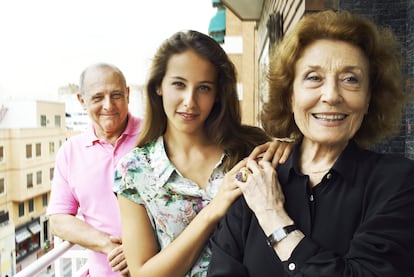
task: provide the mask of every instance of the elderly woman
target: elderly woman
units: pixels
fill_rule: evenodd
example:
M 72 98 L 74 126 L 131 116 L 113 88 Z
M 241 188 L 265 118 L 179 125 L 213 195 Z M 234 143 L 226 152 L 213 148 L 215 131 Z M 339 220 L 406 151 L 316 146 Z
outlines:
M 208 276 L 382 276 L 413 276 L 414 222 L 414 161 L 393 155 L 375 153 L 362 148 L 398 132 L 405 101 L 402 87 L 400 66 L 397 43 L 391 31 L 379 28 L 369 19 L 345 12 L 325 11 L 305 16 L 291 33 L 279 45 L 270 63 L 270 98 L 264 107 L 262 117 L 265 130 L 273 136 L 286 136 L 294 133 L 299 142 L 286 163 L 278 166 L 277 173 L 268 161 L 248 160 L 245 171 L 250 172 L 245 180 L 241 179 L 238 183 L 244 195 L 236 201 L 221 222 L 212 239 L 213 253 Z

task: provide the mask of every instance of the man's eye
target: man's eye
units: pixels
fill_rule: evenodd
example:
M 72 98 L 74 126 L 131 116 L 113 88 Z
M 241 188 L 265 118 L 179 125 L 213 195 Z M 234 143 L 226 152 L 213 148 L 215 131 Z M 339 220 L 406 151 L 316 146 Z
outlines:
M 97 101 L 99 101 L 103 99 L 103 97 L 101 96 L 94 96 L 93 95 L 92 100 L 96 102 Z
M 120 99 L 124 96 L 123 95 L 122 93 L 115 93 L 111 95 L 111 98 L 114 99 Z

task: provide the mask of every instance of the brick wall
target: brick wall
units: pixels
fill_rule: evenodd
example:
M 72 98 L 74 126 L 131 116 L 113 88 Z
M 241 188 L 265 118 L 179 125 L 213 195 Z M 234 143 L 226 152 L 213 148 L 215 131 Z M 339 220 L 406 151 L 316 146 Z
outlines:
M 407 84 L 408 91 L 412 92 L 414 94 L 414 1 L 410 0 L 407 0 L 407 32 L 406 41 L 407 49 L 406 53 L 407 57 L 406 61 L 407 65 L 407 76 L 409 76 Z M 414 159 L 414 103 L 412 102 L 407 112 L 406 119 L 407 126 L 406 139 L 406 156 L 409 158 Z M 414 95 L 413 99 L 414 102 Z
M 407 93 L 414 92 L 414 1 L 410 0 L 396 0 L 392 1 L 386 0 L 367 1 L 361 0 L 357 1 L 353 0 L 339 0 L 338 9 L 366 15 L 372 18 L 377 24 L 391 28 L 396 34 L 401 44 L 405 63 L 403 71 L 407 80 L 406 83 L 406 89 Z M 402 126 L 400 134 L 386 142 L 373 146 L 372 149 L 379 152 L 395 153 L 404 155 L 409 158 L 414 159 L 414 105 L 412 100 L 402 120 Z

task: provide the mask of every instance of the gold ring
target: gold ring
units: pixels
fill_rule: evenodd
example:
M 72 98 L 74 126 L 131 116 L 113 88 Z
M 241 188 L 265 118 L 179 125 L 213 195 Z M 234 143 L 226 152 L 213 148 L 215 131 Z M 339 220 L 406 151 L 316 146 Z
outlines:
M 246 182 L 248 177 L 248 175 L 252 173 L 248 168 L 244 167 L 236 174 L 235 178 L 239 181 L 242 182 Z

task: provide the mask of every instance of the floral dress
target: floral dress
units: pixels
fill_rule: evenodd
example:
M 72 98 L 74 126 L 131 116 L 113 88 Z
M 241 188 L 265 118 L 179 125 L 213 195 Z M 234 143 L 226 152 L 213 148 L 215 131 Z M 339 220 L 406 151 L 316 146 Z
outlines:
M 163 137 L 162 136 L 142 148 L 136 148 L 122 158 L 117 167 L 115 173 L 115 182 L 114 191 L 119 194 L 137 203 L 145 206 L 149 217 L 157 237 L 160 249 L 164 248 L 174 240 L 187 226 L 196 215 L 210 202 L 217 192 L 218 188 L 222 181 L 224 174 L 220 167 L 225 156 L 224 154 L 220 161 L 216 166 L 209 179 L 206 190 L 201 189 L 197 184 L 190 180 L 183 177 L 173 165 L 167 156 L 164 145 Z M 193 267 L 185 276 L 206 276 L 211 256 L 211 249 L 208 243 Z

